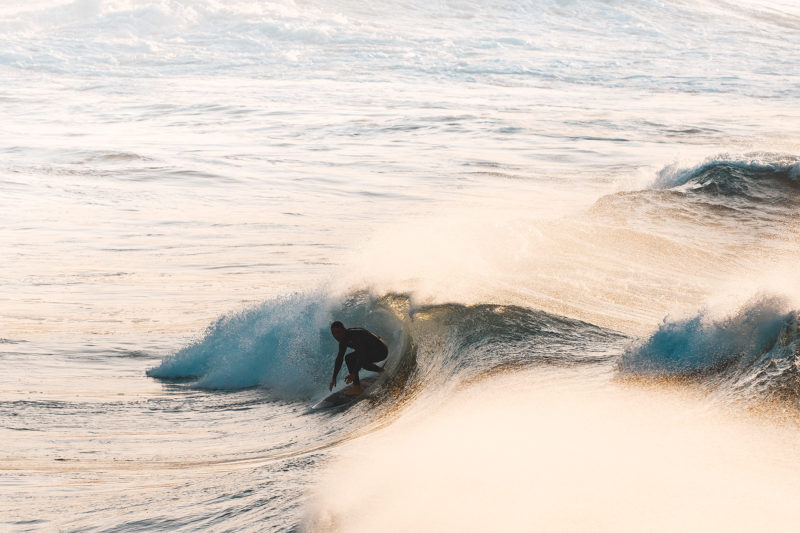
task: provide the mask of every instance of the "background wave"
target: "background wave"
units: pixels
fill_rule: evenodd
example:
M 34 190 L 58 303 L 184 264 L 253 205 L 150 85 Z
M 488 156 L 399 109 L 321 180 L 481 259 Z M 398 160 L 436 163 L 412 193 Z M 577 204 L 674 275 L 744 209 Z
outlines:
M 678 192 L 731 199 L 739 199 L 757 203 L 768 202 L 791 203 L 800 201 L 800 157 L 777 154 L 754 154 L 746 158 L 735 158 L 728 156 L 719 156 L 694 168 L 686 170 L 677 170 L 672 166 L 661 171 L 655 186 L 660 189 L 670 189 Z

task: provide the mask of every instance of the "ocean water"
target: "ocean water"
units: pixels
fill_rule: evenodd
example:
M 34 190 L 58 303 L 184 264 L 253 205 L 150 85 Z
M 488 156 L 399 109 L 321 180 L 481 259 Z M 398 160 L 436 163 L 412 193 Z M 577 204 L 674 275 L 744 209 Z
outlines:
M 0 3 L 0 498 L 0 529 L 7 531 L 796 531 L 800 475 L 800 10 L 795 1 L 709 0 L 475 0 L 384 2 L 278 0 L 33 0 Z M 311 406 L 326 395 L 337 346 L 327 330 L 331 320 L 371 329 L 391 348 L 382 380 L 365 398 L 342 410 L 314 411 Z

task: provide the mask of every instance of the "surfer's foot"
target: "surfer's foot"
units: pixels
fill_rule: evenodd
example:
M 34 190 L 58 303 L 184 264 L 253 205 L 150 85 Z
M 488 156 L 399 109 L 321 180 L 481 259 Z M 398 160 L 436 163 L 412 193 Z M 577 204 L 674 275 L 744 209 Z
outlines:
M 347 388 L 343 391 L 345 395 L 352 396 L 358 395 L 362 393 L 364 390 L 363 386 L 359 385 L 351 385 L 353 386 Z

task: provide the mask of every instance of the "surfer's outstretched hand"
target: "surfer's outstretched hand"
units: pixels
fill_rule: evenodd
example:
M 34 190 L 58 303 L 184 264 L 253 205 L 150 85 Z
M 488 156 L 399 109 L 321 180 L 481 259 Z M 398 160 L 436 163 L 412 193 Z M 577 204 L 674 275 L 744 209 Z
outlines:
M 333 387 L 337 386 L 336 385 L 336 380 L 334 377 L 330 383 L 329 387 L 329 391 L 332 391 Z
M 355 374 L 350 374 L 345 377 L 345 382 L 347 383 L 351 383 L 353 382 L 355 378 Z

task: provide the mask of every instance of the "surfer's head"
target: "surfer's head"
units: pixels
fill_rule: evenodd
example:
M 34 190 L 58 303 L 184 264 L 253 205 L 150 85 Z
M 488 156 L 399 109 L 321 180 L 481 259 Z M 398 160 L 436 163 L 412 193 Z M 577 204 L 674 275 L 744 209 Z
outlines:
M 330 326 L 331 332 L 333 336 L 336 340 L 341 342 L 344 338 L 346 334 L 346 330 L 342 322 L 338 321 L 334 321 Z

